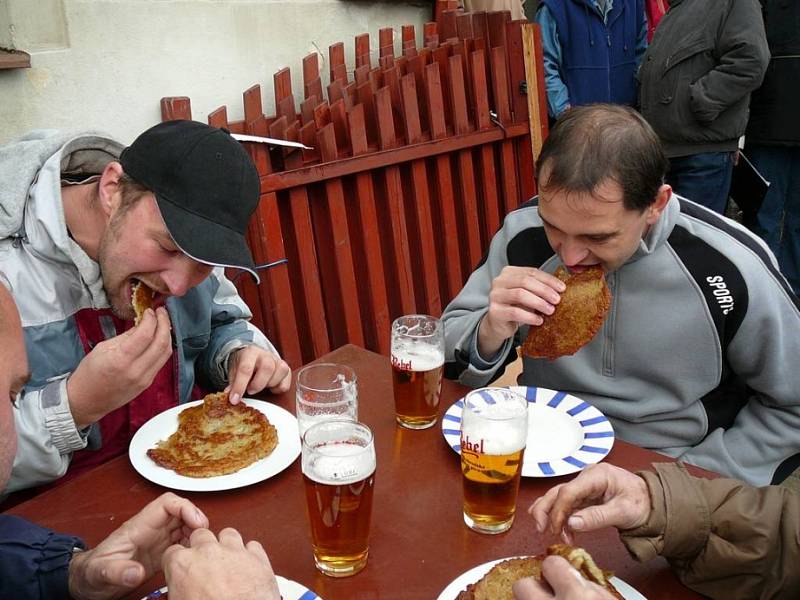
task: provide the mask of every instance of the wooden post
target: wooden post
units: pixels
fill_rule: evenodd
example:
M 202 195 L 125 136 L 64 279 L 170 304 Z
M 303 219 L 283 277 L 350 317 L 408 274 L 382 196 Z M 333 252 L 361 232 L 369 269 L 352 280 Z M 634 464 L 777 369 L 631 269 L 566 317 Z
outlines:
M 542 126 L 543 118 L 546 118 L 546 111 L 542 114 L 541 107 L 543 98 L 540 97 L 539 91 L 544 89 L 544 74 L 537 59 L 536 47 L 539 25 L 535 24 L 523 24 L 522 29 L 525 65 L 525 71 L 527 86 L 527 98 L 531 139 L 531 144 L 534 162 L 538 159 L 543 142 L 545 132 Z M 539 38 L 539 46 L 541 49 L 541 42 Z

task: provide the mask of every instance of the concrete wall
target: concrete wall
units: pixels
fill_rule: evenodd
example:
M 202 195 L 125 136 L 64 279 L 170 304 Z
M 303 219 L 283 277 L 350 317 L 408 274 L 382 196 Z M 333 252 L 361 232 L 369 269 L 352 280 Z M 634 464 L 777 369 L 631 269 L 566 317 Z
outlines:
M 127 143 L 144 129 L 160 120 L 160 98 L 164 96 L 190 96 L 194 119 L 204 121 L 215 108 L 227 104 L 229 120 L 242 119 L 242 92 L 255 83 L 261 84 L 265 114 L 273 114 L 272 73 L 290 66 L 296 98 L 302 98 L 302 56 L 318 50 L 324 85 L 328 85 L 328 45 L 343 40 L 349 69 L 352 73 L 354 35 L 368 31 L 376 63 L 379 27 L 393 26 L 396 30 L 396 50 L 399 54 L 399 26 L 413 23 L 420 39 L 423 22 L 431 19 L 433 2 L 329 0 L 0 0 L 0 47 L 13 47 L 31 53 L 31 69 L 0 70 L 0 143 L 33 128 L 90 128 L 105 131 Z

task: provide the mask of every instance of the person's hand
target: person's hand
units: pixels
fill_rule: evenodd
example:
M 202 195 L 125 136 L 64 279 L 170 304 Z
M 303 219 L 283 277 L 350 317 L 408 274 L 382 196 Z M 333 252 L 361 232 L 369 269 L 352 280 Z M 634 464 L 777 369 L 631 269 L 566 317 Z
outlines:
M 167 548 L 176 543 L 188 543 L 191 531 L 208 526 L 208 519 L 197 507 L 188 500 L 168 492 L 151 502 L 111 534 L 95 548 L 88 551 L 75 553 L 69 565 L 69 589 L 71 596 L 77 600 L 90 600 L 122 597 L 140 585 L 160 569 L 163 554 Z
M 611 593 L 594 583 L 587 580 L 562 557 L 558 556 L 549 556 L 542 563 L 542 575 L 550 587 L 530 577 L 524 578 L 514 583 L 512 589 L 516 600 L 613 600 Z
M 590 531 L 610 526 L 620 529 L 632 529 L 645 523 L 651 512 L 651 503 L 648 488 L 643 478 L 623 469 L 604 463 L 600 463 L 583 470 L 577 477 L 568 483 L 555 486 L 533 503 L 528 512 L 533 516 L 537 530 L 541 533 L 548 529 L 555 535 L 561 534 L 567 543 L 573 543 L 569 531 Z
M 235 351 L 229 359 L 229 384 L 225 391 L 229 393 L 230 403 L 237 404 L 245 393 L 254 394 L 266 388 L 275 393 L 281 393 L 287 391 L 291 385 L 291 370 L 287 363 L 273 353 L 255 345 L 249 345 Z
M 76 425 L 79 429 L 90 425 L 115 409 L 128 403 L 151 385 L 156 375 L 172 354 L 171 326 L 168 314 L 164 307 L 160 307 L 155 311 L 147 309 L 139 325 L 115 337 L 99 343 L 81 361 L 67 381 L 67 393 L 72 414 Z
M 514 335 L 521 323 L 539 327 L 543 321 L 542 315 L 551 315 L 560 301 L 560 295 L 566 288 L 565 283 L 553 275 L 535 268 L 506 266 L 493 281 L 489 296 L 489 308 L 479 327 L 478 334 L 478 349 L 482 356 L 489 357 L 496 353 L 506 339 Z
M 281 600 L 277 582 L 267 555 L 259 542 L 251 541 L 245 545 L 241 536 L 235 529 L 227 528 L 219 532 L 219 541 L 212 532 L 206 529 L 197 530 L 192 533 L 188 549 L 178 545 L 168 548 L 163 557 L 163 567 L 171 600 L 217 600 L 222 597 L 231 600 Z

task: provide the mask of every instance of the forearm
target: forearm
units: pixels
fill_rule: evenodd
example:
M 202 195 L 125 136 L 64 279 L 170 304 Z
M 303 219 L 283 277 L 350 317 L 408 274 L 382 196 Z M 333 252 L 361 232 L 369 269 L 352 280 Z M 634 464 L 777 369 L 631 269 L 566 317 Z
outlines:
M 621 533 L 622 540 L 637 560 L 647 560 L 657 555 L 666 557 L 683 583 L 699 592 L 712 597 L 745 597 L 749 598 L 790 597 L 798 591 L 800 576 L 795 567 L 798 558 L 797 531 L 800 524 L 800 496 L 782 487 L 756 488 L 732 479 L 707 480 L 690 476 L 681 466 L 674 464 L 655 465 L 656 473 L 641 473 L 650 489 L 652 508 L 650 518 L 642 527 Z
M 87 443 L 86 433 L 78 430 L 72 418 L 66 394 L 66 384 L 64 379 L 51 383 L 43 389 L 30 392 L 23 395 L 19 402 L 19 408 L 14 411 L 15 421 L 18 437 L 18 447 L 12 472 L 6 491 L 10 492 L 54 481 L 66 472 L 73 452 L 85 447 Z

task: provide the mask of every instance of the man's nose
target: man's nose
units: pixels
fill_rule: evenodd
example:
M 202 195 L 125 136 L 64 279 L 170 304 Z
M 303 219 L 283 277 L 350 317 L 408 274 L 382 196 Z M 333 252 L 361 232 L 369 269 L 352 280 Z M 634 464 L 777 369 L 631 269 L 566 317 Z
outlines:
M 561 243 L 560 250 L 560 256 L 565 265 L 572 266 L 579 264 L 587 256 L 588 252 L 586 246 L 571 238 L 565 237 L 564 238 Z
M 185 260 L 180 260 L 180 262 L 164 273 L 162 273 L 162 279 L 168 288 L 171 295 L 180 297 L 184 295 L 190 290 L 200 284 L 204 279 L 210 275 L 213 267 L 195 261 L 185 256 Z

